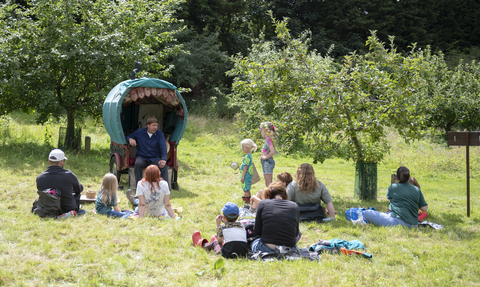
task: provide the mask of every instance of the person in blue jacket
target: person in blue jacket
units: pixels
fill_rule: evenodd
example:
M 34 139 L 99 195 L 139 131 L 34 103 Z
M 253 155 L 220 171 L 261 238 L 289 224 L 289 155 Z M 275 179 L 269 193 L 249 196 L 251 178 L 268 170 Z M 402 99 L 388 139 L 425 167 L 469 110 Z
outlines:
M 158 121 L 155 116 L 151 115 L 147 120 L 147 128 L 138 129 L 126 137 L 127 142 L 132 146 L 136 146 L 137 150 L 134 167 L 135 181 L 137 184 L 143 177 L 143 169 L 152 164 L 158 166 L 161 172 L 161 178 L 169 183 L 167 163 L 167 149 L 164 134 L 158 130 Z

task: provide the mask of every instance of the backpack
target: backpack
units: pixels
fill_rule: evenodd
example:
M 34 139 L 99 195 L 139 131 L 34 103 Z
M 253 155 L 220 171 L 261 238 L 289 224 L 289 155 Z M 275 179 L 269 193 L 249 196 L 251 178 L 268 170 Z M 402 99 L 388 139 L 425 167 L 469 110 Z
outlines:
M 63 213 L 61 206 L 61 193 L 58 189 L 49 188 L 41 191 L 37 191 L 39 198 L 34 201 L 31 212 L 37 215 L 42 218 L 49 217 L 55 218 Z

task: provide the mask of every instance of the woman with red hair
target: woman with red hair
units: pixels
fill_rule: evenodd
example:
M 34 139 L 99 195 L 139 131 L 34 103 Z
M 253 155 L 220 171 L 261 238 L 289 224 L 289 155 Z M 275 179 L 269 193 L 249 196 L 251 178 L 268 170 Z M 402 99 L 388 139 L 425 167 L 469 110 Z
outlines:
M 144 177 L 138 182 L 136 192 L 139 202 L 138 210 L 139 218 L 142 218 L 146 215 L 151 215 L 157 217 L 169 215 L 173 220 L 175 217 L 170 201 L 170 191 L 167 182 L 160 177 L 160 171 L 157 165 L 151 165 L 146 168 Z

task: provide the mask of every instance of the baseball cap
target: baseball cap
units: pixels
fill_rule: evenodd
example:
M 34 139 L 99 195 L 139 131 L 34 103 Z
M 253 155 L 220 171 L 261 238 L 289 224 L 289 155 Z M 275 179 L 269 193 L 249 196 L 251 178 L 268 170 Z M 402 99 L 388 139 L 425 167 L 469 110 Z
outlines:
M 55 149 L 50 152 L 48 160 L 49 159 L 51 161 L 58 161 L 67 160 L 66 156 L 65 158 L 65 154 L 62 150 L 58 149 Z
M 222 210 L 223 214 L 227 216 L 228 217 L 233 218 L 238 217 L 239 213 L 239 209 L 237 205 L 236 204 L 231 202 L 227 202 L 224 206 Z M 233 214 L 235 215 L 232 215 Z

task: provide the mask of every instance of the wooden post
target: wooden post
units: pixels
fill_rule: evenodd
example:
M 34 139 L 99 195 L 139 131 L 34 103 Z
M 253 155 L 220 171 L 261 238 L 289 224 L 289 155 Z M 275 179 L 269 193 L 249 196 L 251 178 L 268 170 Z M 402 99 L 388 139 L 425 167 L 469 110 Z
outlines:
M 470 217 L 470 181 L 469 158 L 469 146 L 480 146 L 480 131 L 467 131 L 465 132 L 447 132 L 448 142 L 448 146 L 466 146 L 466 169 L 467 191 L 467 217 Z
M 90 152 L 91 138 L 88 136 L 86 136 L 85 139 L 85 153 L 89 153 Z
M 469 145 L 470 140 L 469 137 L 469 133 L 467 130 L 466 135 L 466 169 L 467 187 L 467 217 L 470 217 L 470 181 L 469 162 Z

